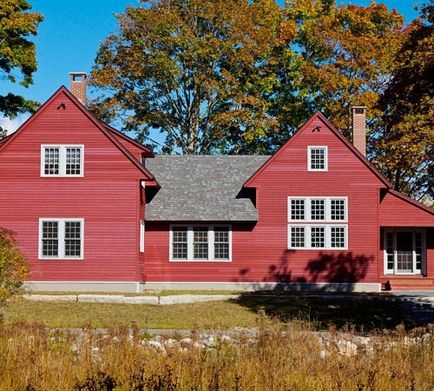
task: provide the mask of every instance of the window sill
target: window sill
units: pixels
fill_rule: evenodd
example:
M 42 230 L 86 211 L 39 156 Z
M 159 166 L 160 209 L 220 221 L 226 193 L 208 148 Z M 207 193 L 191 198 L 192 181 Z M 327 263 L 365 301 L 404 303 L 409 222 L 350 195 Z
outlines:
M 51 175 L 48 174 L 44 175 L 40 175 L 40 177 L 47 178 L 82 178 L 85 176 L 83 175 Z
M 326 247 L 288 247 L 288 250 L 293 250 L 316 251 L 347 251 L 348 249 L 348 247 L 343 247 L 339 248 L 335 247 L 334 248 Z
M 85 259 L 81 257 L 81 258 L 74 257 L 66 258 L 60 258 L 42 257 L 38 257 L 38 260 L 41 261 L 78 261 L 83 260 Z
M 230 259 L 226 260 L 214 259 L 210 260 L 204 259 L 195 259 L 191 260 L 187 259 L 169 259 L 169 262 L 180 263 L 180 262 L 183 263 L 229 263 L 233 261 Z

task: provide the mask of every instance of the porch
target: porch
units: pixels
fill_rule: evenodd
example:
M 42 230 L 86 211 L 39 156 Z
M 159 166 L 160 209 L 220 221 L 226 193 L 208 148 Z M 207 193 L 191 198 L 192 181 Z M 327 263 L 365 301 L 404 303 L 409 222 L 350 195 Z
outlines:
M 408 290 L 413 291 L 434 290 L 434 233 L 432 227 L 381 227 L 381 249 L 383 265 L 382 271 L 380 271 L 380 279 L 384 290 Z

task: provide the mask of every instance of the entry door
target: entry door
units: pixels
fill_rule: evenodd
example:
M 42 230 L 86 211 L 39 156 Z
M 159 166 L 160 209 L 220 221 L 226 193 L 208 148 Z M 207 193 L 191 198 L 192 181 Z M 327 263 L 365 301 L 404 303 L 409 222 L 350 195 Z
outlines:
M 384 238 L 385 248 L 384 252 L 385 274 L 407 274 L 411 275 L 424 273 L 424 264 L 425 254 L 423 230 L 388 229 L 390 230 L 385 230 L 385 236 Z
M 413 274 L 415 270 L 415 266 L 413 258 L 413 254 L 414 250 L 413 245 L 413 232 L 402 231 L 402 232 L 396 232 L 396 274 Z

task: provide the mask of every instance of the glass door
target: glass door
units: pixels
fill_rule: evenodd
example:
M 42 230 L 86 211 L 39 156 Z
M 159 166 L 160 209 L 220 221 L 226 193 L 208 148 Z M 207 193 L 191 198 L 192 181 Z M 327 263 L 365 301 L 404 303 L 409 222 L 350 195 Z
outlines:
M 385 231 L 384 242 L 384 262 L 385 274 L 394 274 L 411 275 L 424 273 L 424 241 L 423 230 L 395 229 L 390 229 Z
M 396 250 L 395 248 L 396 256 L 396 265 L 395 269 L 397 274 L 413 274 L 415 270 L 414 266 L 413 253 L 413 232 L 407 232 L 403 231 L 396 233 Z

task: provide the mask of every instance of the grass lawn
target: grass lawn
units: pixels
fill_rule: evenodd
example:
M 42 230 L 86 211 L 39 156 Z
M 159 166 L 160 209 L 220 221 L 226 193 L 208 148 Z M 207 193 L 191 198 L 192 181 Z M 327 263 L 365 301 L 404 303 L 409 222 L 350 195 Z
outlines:
M 284 297 L 275 297 L 271 295 L 260 297 L 245 293 L 239 299 L 227 301 L 158 306 L 144 305 L 65 302 L 39 302 L 20 299 L 9 305 L 4 312 L 4 320 L 6 324 L 22 321 L 43 323 L 51 327 L 80 327 L 88 325 L 95 327 L 106 327 L 127 326 L 134 322 L 141 328 L 176 329 L 221 329 L 235 327 L 252 327 L 258 324 L 258 312 L 264 313 L 271 318 L 279 322 L 285 322 L 296 319 L 315 323 L 319 329 L 326 329 L 332 324 L 339 328 L 352 324 L 359 330 L 393 328 L 402 323 L 411 326 L 411 322 L 402 311 L 400 304 L 394 301 L 373 298 L 358 300 L 340 300 L 328 295 L 328 301 L 318 297 L 288 295 Z

